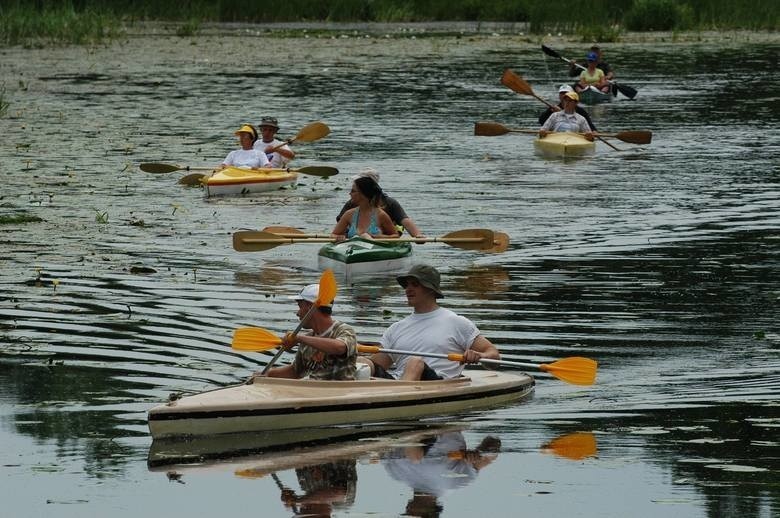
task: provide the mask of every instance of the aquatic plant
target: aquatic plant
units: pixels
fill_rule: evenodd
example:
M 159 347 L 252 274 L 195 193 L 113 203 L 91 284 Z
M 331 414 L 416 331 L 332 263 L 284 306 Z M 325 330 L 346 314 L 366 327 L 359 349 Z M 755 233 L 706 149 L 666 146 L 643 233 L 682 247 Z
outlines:
M 196 35 L 200 30 L 201 24 L 199 20 L 195 19 L 191 19 L 178 27 L 176 31 L 176 35 L 180 37 L 191 37 Z
M 106 211 L 101 212 L 101 211 L 97 209 L 93 209 L 96 213 L 95 217 L 95 221 L 100 224 L 107 224 L 109 221 L 108 212 Z
M 6 90 L 5 83 L 0 83 L 0 117 L 3 117 L 7 113 L 10 103 L 6 100 L 5 96 L 6 94 Z

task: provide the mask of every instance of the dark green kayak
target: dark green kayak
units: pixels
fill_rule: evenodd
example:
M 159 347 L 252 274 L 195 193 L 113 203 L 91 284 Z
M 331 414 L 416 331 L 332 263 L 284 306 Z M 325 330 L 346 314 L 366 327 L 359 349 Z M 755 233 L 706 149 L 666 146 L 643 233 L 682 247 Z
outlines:
M 613 95 L 610 93 L 605 93 L 591 86 L 591 87 L 578 93 L 581 104 L 592 105 L 601 103 L 605 102 L 609 102 L 613 99 Z

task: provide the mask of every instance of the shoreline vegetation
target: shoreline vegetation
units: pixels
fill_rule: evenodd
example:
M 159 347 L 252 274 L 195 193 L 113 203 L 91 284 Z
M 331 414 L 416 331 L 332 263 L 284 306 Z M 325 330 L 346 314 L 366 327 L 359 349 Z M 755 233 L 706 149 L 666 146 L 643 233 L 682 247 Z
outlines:
M 99 44 L 125 36 L 150 33 L 189 37 L 225 32 L 230 28 L 252 32 L 259 36 L 288 37 L 330 37 L 348 31 L 370 36 L 395 37 L 456 36 L 467 34 L 509 34 L 538 39 L 550 35 L 563 36 L 583 42 L 666 41 L 708 39 L 724 32 L 766 32 L 773 37 L 780 26 L 780 4 L 775 0 L 566 0 L 556 3 L 539 0 L 495 0 L 491 2 L 477 2 L 473 0 L 292 0 L 282 3 L 194 0 L 183 3 L 160 2 L 156 0 L 117 1 L 105 0 L 0 0 L 0 46 L 36 47 Z

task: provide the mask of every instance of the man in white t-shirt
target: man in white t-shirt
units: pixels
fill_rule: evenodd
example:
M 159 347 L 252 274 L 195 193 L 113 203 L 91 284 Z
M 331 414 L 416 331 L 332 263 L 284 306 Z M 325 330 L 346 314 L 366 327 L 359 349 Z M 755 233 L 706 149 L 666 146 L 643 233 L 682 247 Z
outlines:
M 295 157 L 295 154 L 285 142 L 274 138 L 279 129 L 277 118 L 272 117 L 263 117 L 259 125 L 260 137 L 254 142 L 254 149 L 265 153 L 272 167 L 277 169 L 286 168 L 289 161 Z
M 459 377 L 466 363 L 478 363 L 482 358 L 500 360 L 499 350 L 485 338 L 470 320 L 438 305 L 437 299 L 444 297 L 440 289 L 440 274 L 434 267 L 422 264 L 413 266 L 408 273 L 397 277 L 399 284 L 404 288 L 408 305 L 414 308 L 414 312 L 402 320 L 391 325 L 382 336 L 381 345 L 385 348 L 426 353 L 447 354 L 454 353 L 463 355 L 464 363 L 441 358 L 432 358 L 386 353 L 376 353 L 371 358 L 373 376 L 407 380 L 432 380 Z

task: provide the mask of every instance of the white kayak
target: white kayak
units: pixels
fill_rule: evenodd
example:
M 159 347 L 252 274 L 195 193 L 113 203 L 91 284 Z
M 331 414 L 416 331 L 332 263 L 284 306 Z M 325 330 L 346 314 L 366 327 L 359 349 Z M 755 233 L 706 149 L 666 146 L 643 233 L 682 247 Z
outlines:
M 153 438 L 208 435 L 305 428 L 309 427 L 373 423 L 437 416 L 505 404 L 529 397 L 534 391 L 534 379 L 527 374 L 485 370 L 467 370 L 462 377 L 447 380 L 410 382 L 380 379 L 353 381 L 332 381 L 298 380 L 256 377 L 244 384 L 214 390 L 181 398 L 152 408 L 148 413 L 148 425 Z

